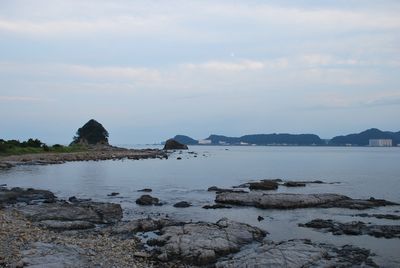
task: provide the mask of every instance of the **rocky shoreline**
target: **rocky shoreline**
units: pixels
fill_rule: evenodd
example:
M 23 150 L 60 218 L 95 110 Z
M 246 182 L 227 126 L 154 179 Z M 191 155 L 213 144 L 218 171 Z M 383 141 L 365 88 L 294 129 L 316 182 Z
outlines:
M 257 227 L 223 218 L 215 222 L 184 222 L 165 218 L 153 219 L 148 217 L 124 222 L 122 209 L 119 204 L 91 201 L 72 197 L 68 200 L 60 200 L 52 192 L 44 190 L 0 187 L 0 266 L 11 267 L 50 266 L 56 264 L 60 267 L 268 267 L 345 267 L 349 266 L 360 267 L 378 267 L 371 258 L 372 254 L 369 250 L 347 245 L 338 247 L 330 244 L 324 244 L 302 239 L 275 242 L 268 238 L 268 230 L 263 230 Z M 332 229 L 342 225 L 337 223 L 316 220 L 304 227 Z M 367 232 L 375 232 L 379 226 L 362 225 L 360 234 Z M 249 194 L 241 193 L 223 192 L 219 194 Z M 385 227 L 379 231 L 393 230 Z
M 8 169 L 18 165 L 38 165 L 61 164 L 66 162 L 85 161 L 116 160 L 129 159 L 131 160 L 148 159 L 153 159 L 157 158 L 162 159 L 169 158 L 165 151 L 157 149 L 127 149 L 109 146 L 98 146 L 85 151 L 66 153 L 45 153 L 29 154 L 5 156 L 0 156 L 0 169 Z

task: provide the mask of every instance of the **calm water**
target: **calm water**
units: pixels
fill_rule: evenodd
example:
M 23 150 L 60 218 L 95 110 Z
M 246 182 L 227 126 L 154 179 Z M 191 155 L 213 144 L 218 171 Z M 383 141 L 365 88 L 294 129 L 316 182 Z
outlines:
M 8 171 L 0 171 L 0 184 L 6 184 L 10 187 L 18 186 L 48 189 L 56 193 L 59 197 L 64 198 L 74 195 L 81 198 L 91 198 L 97 201 L 119 202 L 123 206 L 126 219 L 139 218 L 149 214 L 155 216 L 161 215 L 186 221 L 191 220 L 215 221 L 223 217 L 227 217 L 242 222 L 261 227 L 269 232 L 268 238 L 278 241 L 295 238 L 309 238 L 315 241 L 327 242 L 339 245 L 352 244 L 370 249 L 378 255 L 374 258 L 379 264 L 389 267 L 400 267 L 400 239 L 380 239 L 367 236 L 335 236 L 308 229 L 297 227 L 298 223 L 317 218 L 331 218 L 341 221 L 359 220 L 380 224 L 400 224 L 395 221 L 352 217 L 360 211 L 341 209 L 303 209 L 286 211 L 272 210 L 262 210 L 254 208 L 241 208 L 217 210 L 207 210 L 200 208 L 206 204 L 212 204 L 215 197 L 214 193 L 207 192 L 207 188 L 214 185 L 221 187 L 229 187 L 253 180 L 275 178 L 281 178 L 287 180 L 322 180 L 328 182 L 341 182 L 337 184 L 317 184 L 295 189 L 280 187 L 279 192 L 312 193 L 340 193 L 355 198 L 367 198 L 371 197 L 382 198 L 400 203 L 400 148 L 355 148 L 313 147 L 224 147 L 192 146 L 189 150 L 197 153 L 197 157 L 187 153 L 175 153 L 167 160 L 159 160 L 79 162 L 47 166 L 21 166 Z M 153 188 L 151 195 L 159 198 L 165 205 L 161 207 L 141 207 L 136 205 L 135 200 L 142 194 L 136 191 L 143 188 Z M 364 212 L 373 213 L 386 213 L 399 214 L 400 206 L 369 210 Z M 173 208 L 173 204 L 181 200 L 192 202 L 193 208 Z M 120 196 L 112 197 L 106 196 L 112 192 L 119 192 Z M 256 221 L 259 215 L 266 219 L 261 222 Z M 182 157 L 180 161 L 176 160 L 177 156 Z

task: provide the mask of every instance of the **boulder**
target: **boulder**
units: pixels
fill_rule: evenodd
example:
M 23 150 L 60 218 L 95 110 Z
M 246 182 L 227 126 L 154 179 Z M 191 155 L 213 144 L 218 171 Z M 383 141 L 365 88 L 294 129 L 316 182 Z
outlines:
M 159 230 L 165 227 L 174 225 L 175 226 L 181 225 L 184 223 L 180 223 L 172 220 L 166 219 L 158 219 L 144 218 L 146 219 L 131 220 L 133 221 L 125 222 L 121 222 L 111 227 L 111 233 L 114 234 L 126 234 L 140 232 L 147 232 L 152 231 Z
M 188 149 L 188 146 L 184 144 L 180 143 L 177 141 L 173 139 L 170 139 L 165 142 L 165 144 L 163 150 L 184 150 Z
M 313 243 L 308 240 L 291 240 L 278 243 L 267 241 L 256 247 L 249 247 L 242 251 L 236 254 L 231 258 L 227 260 L 222 260 L 216 263 L 215 268 L 254 267 L 282 267 L 286 268 L 309 267 L 377 267 L 370 257 L 372 255 L 369 250 L 350 246 L 337 247 L 329 244 L 321 244 Z
M 220 203 L 245 206 L 251 206 L 266 209 L 291 209 L 313 207 L 329 208 L 336 207 L 354 209 L 365 209 L 382 206 L 391 205 L 396 205 L 396 203 L 380 199 L 370 199 L 366 200 L 356 199 L 352 199 L 344 195 L 324 193 L 322 194 L 294 194 L 288 193 L 268 194 L 261 192 L 255 191 L 248 193 L 236 193 L 228 192 L 217 194 L 216 198 L 216 202 Z
M 287 187 L 305 187 L 306 185 L 307 184 L 303 182 L 289 181 L 287 183 L 286 181 L 283 185 Z
M 160 205 L 159 200 L 158 198 L 153 197 L 149 195 L 143 195 L 135 201 L 139 205 Z
M 279 184 L 278 183 L 276 180 L 263 180 L 259 182 L 250 182 L 249 185 L 249 189 L 252 190 L 274 190 L 278 189 Z
M 266 232 L 258 228 L 249 225 L 228 220 L 229 219 L 222 219 L 215 223 L 207 223 L 203 222 L 193 223 L 188 223 L 181 226 L 171 226 L 161 229 L 161 236 L 155 239 L 150 243 L 159 247 L 155 249 L 158 251 L 158 259 L 165 262 L 179 260 L 191 265 L 205 265 L 213 263 L 220 257 L 239 251 L 241 247 L 254 242 L 262 240 L 265 236 Z

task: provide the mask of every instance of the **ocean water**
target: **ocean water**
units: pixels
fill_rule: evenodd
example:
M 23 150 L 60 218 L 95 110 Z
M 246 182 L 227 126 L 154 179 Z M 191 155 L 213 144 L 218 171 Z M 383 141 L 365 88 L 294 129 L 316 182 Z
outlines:
M 345 209 L 324 209 L 264 210 L 248 207 L 237 207 L 229 209 L 206 210 L 201 206 L 214 203 L 215 193 L 206 191 L 209 186 L 229 187 L 253 180 L 280 178 L 284 180 L 323 180 L 334 184 L 312 184 L 299 188 L 280 187 L 276 192 L 311 193 L 341 193 L 353 198 L 381 198 L 400 203 L 400 148 L 336 147 L 233 147 L 207 146 L 191 146 L 189 152 L 175 152 L 166 160 L 155 159 L 147 160 L 139 160 L 72 162 L 59 165 L 39 166 L 20 166 L 7 171 L 0 171 L 0 184 L 6 184 L 10 187 L 31 187 L 51 190 L 61 198 L 76 196 L 80 198 L 91 198 L 96 201 L 103 201 L 120 203 L 124 209 L 124 219 L 140 218 L 148 216 L 161 217 L 168 217 L 185 221 L 216 221 L 224 217 L 264 228 L 268 233 L 267 238 L 276 241 L 297 238 L 306 238 L 315 241 L 340 245 L 351 244 L 370 249 L 377 255 L 373 259 L 379 264 L 386 267 L 400 267 L 400 239 L 388 239 L 365 236 L 336 236 L 311 229 L 298 227 L 298 223 L 304 223 L 315 218 L 334 219 L 342 222 L 357 220 L 379 224 L 389 224 L 398 225 L 400 221 L 355 217 L 360 211 Z M 135 200 L 144 193 L 136 191 L 143 188 L 153 188 L 152 196 L 157 197 L 165 204 L 159 207 L 142 207 L 135 204 Z M 363 211 L 361 213 L 388 213 L 400 215 L 400 206 L 391 206 Z M 174 208 L 173 204 L 180 201 L 188 201 L 194 205 L 189 208 Z M 112 192 L 117 192 L 121 194 L 114 197 L 106 196 Z M 264 221 L 257 221 L 258 216 L 265 217 Z

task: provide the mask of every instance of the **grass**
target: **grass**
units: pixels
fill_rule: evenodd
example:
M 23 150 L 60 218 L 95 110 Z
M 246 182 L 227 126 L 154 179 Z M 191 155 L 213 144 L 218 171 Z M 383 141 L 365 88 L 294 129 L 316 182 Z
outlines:
M 21 155 L 25 154 L 46 153 L 66 153 L 77 152 L 86 151 L 87 147 L 86 146 L 78 145 L 74 145 L 70 146 L 63 146 L 41 147 L 19 147 L 15 146 L 8 148 L 4 151 L 0 151 L 0 156 Z

